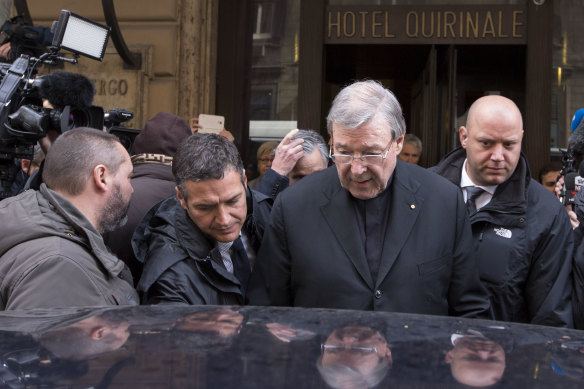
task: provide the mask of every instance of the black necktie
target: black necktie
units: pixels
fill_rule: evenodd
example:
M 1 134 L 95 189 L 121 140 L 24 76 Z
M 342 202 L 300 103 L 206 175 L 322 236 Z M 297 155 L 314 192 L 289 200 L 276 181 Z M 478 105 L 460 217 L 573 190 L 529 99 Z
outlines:
M 231 247 L 231 251 L 230 255 L 233 265 L 234 275 L 239 279 L 241 287 L 241 291 L 244 298 L 251 272 L 249 261 L 244 247 L 240 236 L 233 243 Z
M 476 212 L 477 210 L 476 206 L 475 201 L 484 191 L 485 190 L 479 187 L 472 187 L 468 186 L 470 187 L 466 187 L 467 195 L 467 200 L 466 204 L 468 213 L 470 215 Z

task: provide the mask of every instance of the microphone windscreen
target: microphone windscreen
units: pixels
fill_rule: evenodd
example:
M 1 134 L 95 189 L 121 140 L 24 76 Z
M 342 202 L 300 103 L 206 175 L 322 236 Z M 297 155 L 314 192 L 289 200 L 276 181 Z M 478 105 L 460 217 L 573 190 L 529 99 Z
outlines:
M 80 74 L 76 74 L 62 71 L 58 71 L 42 76 L 42 83 L 39 88 L 39 94 L 42 98 L 47 99 L 55 108 L 62 108 L 68 105 L 73 107 L 82 108 L 88 108 L 92 106 L 93 97 L 95 93 L 94 85 L 88 78 Z
M 584 161 L 582 161 L 579 166 L 578 173 L 580 177 L 584 177 Z
M 581 121 L 575 130 L 570 136 L 568 142 L 568 148 L 572 150 L 576 154 L 580 156 L 584 154 L 584 121 Z
M 566 175 L 564 179 L 564 184 L 567 192 L 568 191 L 573 191 L 576 189 L 576 185 L 575 180 L 578 175 L 578 173 L 574 172 L 573 172 L 566 174 Z

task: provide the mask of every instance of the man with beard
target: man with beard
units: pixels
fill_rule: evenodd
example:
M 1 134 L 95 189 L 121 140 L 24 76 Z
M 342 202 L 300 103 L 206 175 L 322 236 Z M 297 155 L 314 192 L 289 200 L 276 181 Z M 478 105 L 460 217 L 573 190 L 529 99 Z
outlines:
M 133 191 L 130 182 L 132 166 L 128 153 L 114 135 L 88 128 L 79 128 L 67 132 L 58 137 L 46 156 L 43 178 L 39 191 L 30 190 L 0 202 L 0 222 L 6 227 L 0 239 L 0 309 L 9 310 L 42 307 L 70 307 L 116 305 L 136 305 L 138 300 L 129 272 L 122 261 L 109 252 L 104 243 L 101 234 L 111 230 L 124 223 L 130 197 Z

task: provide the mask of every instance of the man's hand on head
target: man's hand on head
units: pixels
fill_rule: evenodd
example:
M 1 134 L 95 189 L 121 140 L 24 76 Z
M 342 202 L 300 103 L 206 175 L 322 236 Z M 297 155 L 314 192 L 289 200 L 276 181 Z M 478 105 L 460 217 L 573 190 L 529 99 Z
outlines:
M 276 149 L 274 160 L 272 163 L 271 169 L 283 176 L 287 176 L 293 169 L 296 163 L 304 154 L 302 147 L 303 139 L 291 139 L 298 133 L 298 129 L 296 129 L 291 131 L 285 136 Z

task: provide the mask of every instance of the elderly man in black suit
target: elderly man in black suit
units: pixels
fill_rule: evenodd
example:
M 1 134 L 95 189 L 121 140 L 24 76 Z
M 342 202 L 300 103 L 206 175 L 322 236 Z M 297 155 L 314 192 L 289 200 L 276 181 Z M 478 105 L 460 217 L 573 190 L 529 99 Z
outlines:
M 249 293 L 249 304 L 376 310 L 475 317 L 489 317 L 489 303 L 485 289 L 481 286 L 472 253 L 472 237 L 465 206 L 459 189 L 442 178 L 417 166 L 398 161 L 396 157 L 403 145 L 405 125 L 400 105 L 393 94 L 376 81 L 363 81 L 347 86 L 336 96 L 326 121 L 332 137 L 330 155 L 336 166 L 308 176 L 279 195 L 272 211 L 272 220 L 266 231 L 253 273 Z

